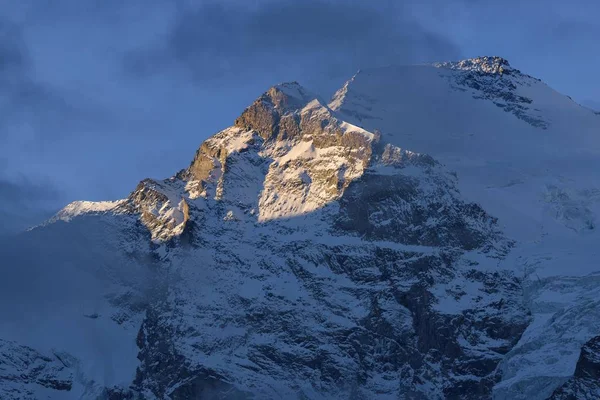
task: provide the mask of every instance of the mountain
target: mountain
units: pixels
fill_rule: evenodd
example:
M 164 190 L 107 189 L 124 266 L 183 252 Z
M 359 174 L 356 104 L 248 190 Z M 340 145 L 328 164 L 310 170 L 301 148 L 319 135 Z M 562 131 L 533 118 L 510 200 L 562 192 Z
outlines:
M 10 399 L 220 399 L 586 399 L 599 397 L 600 276 L 595 266 L 599 204 L 600 116 L 497 57 L 484 57 L 457 62 L 361 70 L 326 102 L 294 82 L 273 86 L 246 109 L 232 125 L 202 143 L 189 166 L 166 180 L 144 179 L 126 199 L 113 202 L 74 202 L 43 224 L 4 243 L 0 343 L 0 397 Z

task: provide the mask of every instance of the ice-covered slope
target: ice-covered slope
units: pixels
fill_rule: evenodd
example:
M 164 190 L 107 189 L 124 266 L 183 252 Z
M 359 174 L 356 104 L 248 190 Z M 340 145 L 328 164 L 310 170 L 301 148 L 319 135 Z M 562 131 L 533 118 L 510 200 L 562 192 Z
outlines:
M 520 222 L 528 218 L 528 225 L 534 229 L 521 230 L 522 226 L 509 232 L 526 241 L 538 237 L 541 230 L 553 228 L 545 217 L 551 214 L 562 225 L 575 230 L 585 229 L 590 223 L 585 207 L 593 206 L 598 179 L 595 168 L 600 150 L 600 120 L 596 114 L 572 101 L 569 97 L 559 94 L 542 82 L 511 68 L 505 60 L 497 58 L 481 58 L 455 63 L 446 63 L 429 66 L 394 67 L 361 71 L 336 93 L 330 105 L 349 121 L 367 129 L 380 131 L 384 140 L 433 156 L 460 176 L 461 187 L 467 189 L 493 213 L 498 216 L 505 212 L 520 213 Z M 560 196 L 565 185 L 561 180 L 569 179 L 574 192 Z M 539 190 L 544 190 L 545 207 L 539 207 Z M 519 202 L 508 201 L 519 187 Z M 574 209 L 576 205 L 583 206 L 578 214 Z
M 381 131 L 384 140 L 430 154 L 458 173 L 460 190 L 469 198 L 478 202 L 487 211 L 496 216 L 507 235 L 518 243 L 503 265 L 518 271 L 525 280 L 523 284 L 525 299 L 534 316 L 534 321 L 525 333 L 521 341 L 503 362 L 504 381 L 496 386 L 497 398 L 543 398 L 550 395 L 554 387 L 572 376 L 582 345 L 598 333 L 600 326 L 600 307 L 598 303 L 598 273 L 596 244 L 599 239 L 596 227 L 600 203 L 600 118 L 594 113 L 553 90 L 542 82 L 510 67 L 504 59 L 484 57 L 455 63 L 443 63 L 432 66 L 398 67 L 361 71 L 334 96 L 330 106 L 353 123 L 368 129 Z
M 22 354 L 17 362 L 0 357 L 0 389 L 14 398 L 232 398 L 341 398 L 470 399 L 509 398 L 543 399 L 598 390 L 593 380 L 598 318 L 594 255 L 597 183 L 593 173 L 600 117 L 494 57 L 428 66 L 400 67 L 360 72 L 336 93 L 329 106 L 296 83 L 276 85 L 251 104 L 231 126 L 202 143 L 189 167 L 166 180 L 143 180 L 126 200 L 99 203 L 75 202 L 47 222 L 2 248 L 8 278 L 0 282 L 3 299 L 0 334 L 8 351 Z M 43 385 L 49 379 L 62 385 Z

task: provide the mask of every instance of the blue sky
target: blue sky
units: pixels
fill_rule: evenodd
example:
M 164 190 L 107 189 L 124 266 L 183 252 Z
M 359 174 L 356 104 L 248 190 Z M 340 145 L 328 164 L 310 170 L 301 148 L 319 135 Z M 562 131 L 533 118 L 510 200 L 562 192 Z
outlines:
M 272 84 L 294 79 L 327 97 L 358 69 L 372 66 L 449 60 L 484 55 L 499 55 L 508 59 L 513 66 L 539 78 L 577 101 L 600 105 L 600 56 L 597 40 L 600 36 L 600 2 L 588 0 L 560 1 L 419 0 L 397 1 L 288 0 L 220 1 L 164 0 L 59 0 L 44 2 L 37 0 L 13 0 L 0 4 L 0 175 L 0 217 L 9 229 L 32 223 L 71 200 L 122 199 L 144 177 L 164 178 L 187 166 L 199 144 L 210 135 L 231 124 L 244 107 Z

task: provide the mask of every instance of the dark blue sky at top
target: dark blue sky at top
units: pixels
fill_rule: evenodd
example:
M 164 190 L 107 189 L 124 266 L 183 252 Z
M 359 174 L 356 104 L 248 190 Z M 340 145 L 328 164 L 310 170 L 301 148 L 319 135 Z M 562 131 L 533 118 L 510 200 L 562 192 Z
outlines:
M 235 117 L 264 90 L 278 82 L 296 80 L 327 97 L 359 68 L 457 59 L 483 55 L 499 55 L 508 59 L 513 66 L 537 77 L 580 102 L 600 108 L 600 2 L 593 0 L 494 0 L 410 0 L 406 1 L 278 0 L 223 0 L 217 1 L 167 0 L 11 0 L 0 3 L 0 217 L 6 229 L 36 222 L 49 211 L 77 199 L 95 200 L 123 198 L 144 177 L 164 178 L 187 166 L 199 144 L 213 133 L 232 124 Z

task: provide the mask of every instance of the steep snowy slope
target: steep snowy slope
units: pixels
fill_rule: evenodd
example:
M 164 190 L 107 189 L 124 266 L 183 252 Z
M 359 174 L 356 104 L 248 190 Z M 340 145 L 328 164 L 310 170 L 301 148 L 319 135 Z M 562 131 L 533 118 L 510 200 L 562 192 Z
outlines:
M 542 231 L 553 229 L 553 220 L 575 231 L 589 228 L 592 213 L 586 208 L 593 207 L 598 179 L 595 168 L 600 147 L 600 120 L 596 114 L 556 92 L 540 81 L 511 68 L 504 59 L 485 58 L 426 66 L 393 67 L 360 72 L 335 94 L 330 106 L 349 121 L 372 131 L 379 130 L 385 140 L 433 156 L 459 175 L 461 188 L 477 198 L 493 214 L 499 216 L 506 212 L 520 215 L 520 220 L 528 219 L 527 224 L 507 226 L 511 235 L 521 240 L 536 240 Z M 544 191 L 546 207 L 539 207 L 539 189 Z M 566 178 L 574 192 L 563 193 Z M 519 196 L 519 202 L 511 201 L 515 196 Z M 583 206 L 577 214 L 575 206 Z M 523 226 L 532 227 L 523 231 Z
M 115 202 L 73 202 L 47 223 L 18 237 L 2 249 L 3 269 L 0 341 L 0 393 L 7 398 L 160 398 L 352 399 L 389 398 L 417 399 L 588 398 L 597 390 L 597 339 L 600 323 L 594 259 L 595 221 L 600 191 L 595 173 L 600 117 L 497 58 L 482 58 L 453 63 L 362 71 L 339 90 L 328 106 L 295 82 L 273 87 L 246 109 L 233 125 L 203 142 L 189 166 L 168 180 L 143 180 L 127 199 Z
M 367 129 L 379 129 L 384 139 L 431 155 L 459 174 L 459 189 L 469 198 L 481 204 L 486 211 L 497 217 L 505 233 L 518 243 L 502 266 L 517 271 L 524 279 L 525 302 L 534 314 L 534 320 L 518 345 L 508 355 L 502 365 L 505 380 L 496 386 L 495 394 L 499 398 L 546 398 L 555 387 L 572 375 L 582 346 L 599 332 L 600 326 L 600 308 L 598 302 L 597 231 L 596 226 L 600 203 L 600 118 L 594 113 L 553 90 L 540 81 L 511 68 L 504 59 L 485 57 L 456 63 L 444 63 L 431 66 L 400 67 L 360 72 L 335 95 L 330 106 L 350 121 Z

